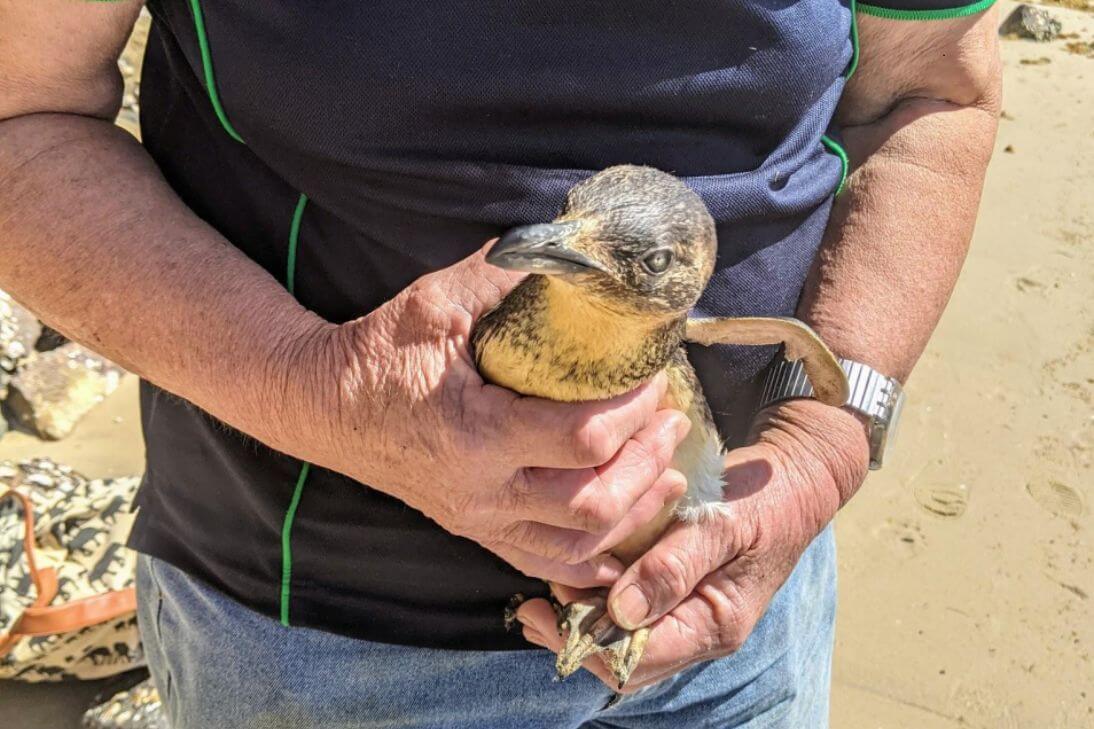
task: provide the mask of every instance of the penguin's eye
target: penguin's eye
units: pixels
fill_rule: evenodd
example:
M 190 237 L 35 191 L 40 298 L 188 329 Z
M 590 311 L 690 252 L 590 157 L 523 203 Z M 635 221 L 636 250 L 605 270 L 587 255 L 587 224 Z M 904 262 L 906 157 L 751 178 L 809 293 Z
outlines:
M 648 254 L 642 261 L 643 266 L 651 273 L 656 274 L 660 274 L 666 271 L 670 265 L 673 259 L 673 254 L 671 250 L 661 249 Z

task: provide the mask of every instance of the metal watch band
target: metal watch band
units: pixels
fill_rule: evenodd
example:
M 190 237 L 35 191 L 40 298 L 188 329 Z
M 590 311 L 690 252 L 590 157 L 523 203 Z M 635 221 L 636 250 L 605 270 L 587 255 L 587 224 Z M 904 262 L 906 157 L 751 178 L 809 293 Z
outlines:
M 850 394 L 845 406 L 870 418 L 870 468 L 875 470 L 881 467 L 887 439 L 896 420 L 903 401 L 903 392 L 898 381 L 882 374 L 864 364 L 841 358 L 839 362 L 847 375 Z M 813 390 L 800 361 L 788 361 L 781 358 L 771 367 L 765 380 L 758 410 L 786 399 L 813 397 Z

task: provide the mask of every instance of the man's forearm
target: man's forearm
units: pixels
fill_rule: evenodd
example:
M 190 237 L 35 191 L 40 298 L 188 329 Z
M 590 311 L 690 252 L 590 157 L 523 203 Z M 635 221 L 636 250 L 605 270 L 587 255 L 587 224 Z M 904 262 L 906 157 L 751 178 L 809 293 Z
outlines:
M 953 290 L 968 248 L 997 125 L 1000 75 L 995 14 L 990 11 L 979 15 L 917 23 L 859 15 L 860 63 L 837 112 L 851 168 L 844 193 L 838 197 L 819 253 L 804 289 L 797 314 L 819 332 L 838 355 L 870 365 L 883 373 L 905 381 L 922 352 Z M 803 448 L 831 488 L 809 489 L 821 525 L 854 494 L 865 476 L 869 453 L 864 418 L 808 400 L 794 400 L 766 410 L 756 426 L 757 437 Z
M 325 335 L 330 325 L 299 305 L 273 278 L 192 213 L 170 189 L 143 148 L 127 134 L 105 121 L 64 114 L 34 114 L 0 122 L 0 286 L 56 329 L 275 448 L 292 452 L 292 415 L 315 384 L 291 373 L 319 370 L 299 358 L 313 356 L 320 348 L 307 346 Z
M 805 287 L 797 314 L 813 327 L 839 356 L 866 363 L 885 374 L 905 381 L 923 350 L 953 290 L 971 239 L 985 172 L 993 144 L 998 113 L 994 103 L 960 106 L 936 100 L 914 99 L 900 104 L 876 122 L 845 128 L 844 141 L 853 167 L 845 192 L 837 199 L 822 246 Z M 835 490 L 819 498 L 843 504 L 855 493 L 865 474 L 868 451 L 865 430 L 857 415 L 809 401 L 791 401 L 767 412 L 756 428 L 769 439 L 783 437 L 780 431 L 806 433 L 805 442 L 827 445 L 812 455 L 825 464 Z
M 798 314 L 813 326 L 839 355 L 866 363 L 886 374 L 905 380 L 921 354 L 949 298 L 965 257 L 974 225 L 985 171 L 994 140 L 997 111 L 985 107 L 959 107 L 940 101 L 917 99 L 902 103 L 878 122 L 845 129 L 844 141 L 854 168 L 844 192 L 837 200 L 822 247 L 803 294 Z

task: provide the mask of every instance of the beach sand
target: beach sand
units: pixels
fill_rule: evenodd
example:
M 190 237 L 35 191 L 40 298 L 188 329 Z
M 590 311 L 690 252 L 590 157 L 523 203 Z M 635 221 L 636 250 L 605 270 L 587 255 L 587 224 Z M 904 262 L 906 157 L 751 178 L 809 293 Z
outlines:
M 886 470 L 873 475 L 837 520 L 841 576 L 832 724 L 835 729 L 1094 728 L 1094 480 L 1091 473 L 1094 415 L 1094 59 L 1066 51 L 1067 42 L 1094 42 L 1094 15 L 1052 7 L 1074 38 L 1045 43 L 1004 39 L 1005 109 L 970 258 L 942 323 L 907 387 L 910 403 Z M 47 455 L 96 477 L 140 472 L 144 464 L 136 406 L 136 379 L 129 375 L 118 392 L 88 416 L 68 440 L 50 444 L 16 431 L 0 438 L 0 459 Z M 62 688 L 19 692 L 0 685 L 6 708 L 38 701 L 65 702 Z M 65 726 L 52 718 L 23 728 Z
M 1094 728 L 1094 480 L 1091 469 L 1094 430 L 1094 59 L 1068 53 L 1064 43 L 1003 40 L 1005 110 L 970 256 L 945 316 L 907 386 L 909 400 L 891 461 L 869 480 L 837 519 L 841 576 L 832 724 L 838 729 Z M 1066 32 L 1094 43 L 1094 15 L 1053 7 Z

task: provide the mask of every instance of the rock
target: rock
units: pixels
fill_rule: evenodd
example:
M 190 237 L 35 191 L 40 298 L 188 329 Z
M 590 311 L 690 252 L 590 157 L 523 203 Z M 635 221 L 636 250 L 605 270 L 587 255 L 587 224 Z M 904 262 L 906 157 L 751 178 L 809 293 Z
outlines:
M 41 326 L 34 315 L 14 301 L 5 293 L 0 290 L 0 400 L 6 396 L 8 384 L 16 371 L 26 360 L 33 356 L 35 345 L 41 331 Z
M 124 371 L 112 363 L 75 343 L 68 343 L 56 349 L 39 355 L 21 368 L 11 380 L 7 402 L 8 408 L 20 424 L 34 431 L 42 438 L 56 440 L 67 436 L 83 416 L 116 389 Z
M 1003 22 L 999 30 L 1000 35 L 1032 39 L 1041 42 L 1053 40 L 1060 34 L 1062 27 L 1060 21 L 1053 17 L 1047 10 L 1022 4 L 1018 6 Z
M 142 62 L 150 25 L 150 18 L 143 10 L 135 26 L 123 54 L 118 63 L 124 82 L 123 104 L 115 120 L 116 124 L 127 131 L 135 137 L 140 138 L 139 114 L 140 110 L 140 81 Z

